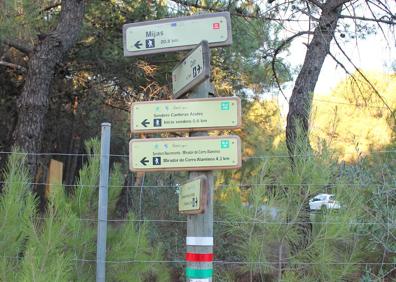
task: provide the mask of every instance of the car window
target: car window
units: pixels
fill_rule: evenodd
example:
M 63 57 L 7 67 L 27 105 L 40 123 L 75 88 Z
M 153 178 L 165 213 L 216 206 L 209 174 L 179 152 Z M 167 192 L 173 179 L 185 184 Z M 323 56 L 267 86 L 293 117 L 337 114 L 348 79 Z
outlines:
M 312 202 L 320 201 L 322 200 L 318 197 L 316 197 L 312 199 Z

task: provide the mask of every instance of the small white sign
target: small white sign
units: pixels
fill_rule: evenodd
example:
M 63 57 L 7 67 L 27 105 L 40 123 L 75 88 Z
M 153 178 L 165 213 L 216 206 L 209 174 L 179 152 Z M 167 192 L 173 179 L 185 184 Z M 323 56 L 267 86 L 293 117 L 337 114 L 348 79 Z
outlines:
M 198 84 L 209 78 L 210 74 L 209 53 L 209 49 L 207 41 L 202 41 L 196 48 L 187 55 L 185 59 L 173 69 L 172 74 L 172 78 L 173 94 L 175 98 L 178 98 L 194 87 Z

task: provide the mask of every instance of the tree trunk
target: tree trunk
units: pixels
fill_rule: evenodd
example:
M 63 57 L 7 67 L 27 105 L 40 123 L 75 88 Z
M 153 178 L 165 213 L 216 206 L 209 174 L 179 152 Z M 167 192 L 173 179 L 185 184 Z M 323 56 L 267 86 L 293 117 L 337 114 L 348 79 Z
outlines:
M 67 185 L 66 190 L 71 193 L 74 188 L 72 186 L 74 183 L 77 172 L 78 160 L 79 156 L 78 155 L 80 151 L 81 147 L 81 139 L 79 135 L 75 135 L 75 131 L 73 130 L 72 129 L 72 134 L 70 142 L 70 146 L 68 151 L 71 155 L 67 156 L 65 171 L 64 183 Z M 74 124 L 73 127 L 74 129 Z
M 17 102 L 18 119 L 16 127 L 13 134 L 13 143 L 25 152 L 32 153 L 38 153 L 41 149 L 41 145 L 42 135 L 44 131 L 44 118 L 48 108 L 50 88 L 54 74 L 56 65 L 60 63 L 63 57 L 75 43 L 77 41 L 82 25 L 84 10 L 84 0 L 63 0 L 62 5 L 60 18 L 56 29 L 50 33 L 36 46 L 28 63 L 28 71 L 22 92 Z M 37 155 L 29 154 L 27 158 L 28 167 L 32 178 L 34 179 L 37 168 Z
M 322 6 L 322 11 L 318 25 L 315 29 L 313 37 L 308 47 L 304 62 L 293 89 L 289 104 L 289 110 L 287 118 L 286 135 L 286 141 L 289 154 L 292 164 L 292 169 L 295 169 L 297 160 L 301 163 L 305 160 L 305 156 L 311 154 L 311 149 L 309 141 L 309 120 L 311 109 L 314 89 L 316 84 L 325 59 L 330 49 L 330 43 L 333 38 L 341 11 L 341 6 L 350 0 L 327 0 Z M 300 195 L 303 207 L 299 213 L 297 219 L 298 223 L 294 227 L 298 235 L 298 239 L 292 247 L 292 252 L 296 253 L 301 250 L 307 247 L 311 240 L 312 226 L 310 220 L 309 197 L 307 197 L 308 189 L 305 185 L 301 184 L 300 188 Z
M 134 187 L 132 187 L 133 183 L 133 177 L 132 173 L 128 171 L 125 176 L 124 181 L 123 187 L 119 197 L 117 201 L 116 208 L 116 213 L 119 218 L 126 218 L 129 212 L 133 206 L 133 191 Z
M 310 149 L 308 134 L 309 126 L 309 117 L 311 109 L 314 89 L 318 79 L 322 66 L 330 48 L 330 43 L 334 35 L 337 24 L 340 15 L 342 3 L 349 1 L 329 0 L 324 3 L 318 25 L 315 30 L 312 40 L 309 45 L 302 68 L 296 80 L 289 103 L 289 110 L 287 118 L 286 135 L 286 139 L 288 151 L 294 166 L 295 160 L 295 155 L 304 154 L 309 153 Z

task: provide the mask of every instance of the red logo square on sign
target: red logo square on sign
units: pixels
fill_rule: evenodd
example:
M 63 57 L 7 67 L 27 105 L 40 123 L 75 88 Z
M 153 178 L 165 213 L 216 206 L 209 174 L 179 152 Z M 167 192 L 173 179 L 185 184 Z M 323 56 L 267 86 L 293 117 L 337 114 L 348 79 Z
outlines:
M 220 29 L 220 23 L 213 23 L 212 25 L 212 29 Z

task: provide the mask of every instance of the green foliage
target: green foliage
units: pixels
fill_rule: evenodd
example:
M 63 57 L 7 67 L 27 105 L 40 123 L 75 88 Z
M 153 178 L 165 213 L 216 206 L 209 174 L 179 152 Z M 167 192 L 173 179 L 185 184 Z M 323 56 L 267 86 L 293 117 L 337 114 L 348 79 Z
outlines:
M 108 200 L 109 201 L 108 208 L 111 212 L 116 210 L 116 204 L 119 196 L 122 190 L 123 184 L 124 176 L 122 173 L 121 166 L 119 163 L 115 163 L 111 172 L 109 181 Z
M 52 5 L 52 1 L 46 0 L 33 1 L 29 0 L 16 1 L 12 0 L 6 0 L 0 3 L 0 39 L 9 38 L 30 41 L 30 42 L 36 40 L 35 36 L 40 33 L 45 33 L 53 27 L 54 21 L 59 13 L 59 9 L 52 9 L 45 12 L 45 8 Z
M 346 161 L 356 161 L 361 153 L 366 154 L 371 150 L 377 150 L 391 143 L 394 137 L 395 127 L 395 121 L 391 113 L 384 104 L 384 100 L 393 112 L 395 112 L 396 106 L 396 99 L 394 93 L 394 89 L 396 89 L 396 76 L 391 74 L 375 73 L 364 73 L 378 92 L 377 94 L 373 89 L 360 74 L 354 74 L 354 77 L 350 77 L 339 83 L 329 97 L 319 97 L 314 99 L 313 112 L 312 118 L 313 130 L 311 133 L 311 141 L 316 148 L 316 140 L 324 138 L 331 148 L 339 152 L 340 158 Z
M 273 281 L 281 277 L 282 281 L 353 281 L 362 275 L 364 262 L 381 262 L 380 255 L 385 249 L 390 255 L 395 253 L 395 246 L 392 239 L 396 230 L 389 225 L 395 213 L 393 199 L 389 201 L 389 190 L 382 194 L 374 189 L 375 185 L 365 182 L 367 188 L 363 189 L 359 187 L 362 173 L 375 172 L 366 164 L 361 169 L 344 173 L 345 168 L 340 167 L 326 146 L 322 145 L 320 152 L 300 155 L 292 171 L 288 158 L 269 158 L 260 162 L 259 171 L 253 176 L 242 179 L 243 187 L 239 187 L 240 181 L 228 183 L 227 188 L 217 190 L 216 195 L 217 206 L 216 213 L 227 224 L 216 233 L 222 238 L 227 238 L 226 243 L 219 239 L 218 256 L 224 261 L 242 261 L 241 265 L 230 270 L 236 276 L 253 277 L 263 280 Z M 319 193 L 333 193 L 341 204 L 340 210 L 325 209 L 318 212 L 307 212 L 305 207 L 308 200 Z M 306 233 L 302 228 L 304 219 L 312 226 L 312 230 Z M 384 264 L 381 278 L 392 268 Z M 395 170 L 389 166 L 392 161 L 383 161 L 391 172 Z M 301 237 L 304 233 L 308 244 L 302 245 Z M 370 180 L 375 182 L 376 176 L 367 176 Z M 395 177 L 391 177 L 386 183 L 393 183 Z M 278 155 L 287 155 L 285 148 Z M 382 166 L 379 170 L 390 176 Z
M 242 182 L 246 179 L 257 176 L 260 173 L 261 165 L 260 159 L 256 159 L 257 156 L 269 156 L 276 153 L 284 138 L 282 127 L 282 120 L 279 107 L 276 101 L 272 100 L 256 101 L 258 100 L 249 101 L 243 100 L 242 128 L 234 131 L 232 133 L 240 136 L 243 141 L 242 144 L 242 155 L 246 157 L 246 158 L 241 169 L 237 171 L 222 171 L 218 173 L 216 182 L 219 184 L 229 184 L 232 180 Z
M 20 268 L 18 257 L 23 253 L 25 246 L 25 242 L 30 233 L 29 227 L 32 227 L 32 216 L 35 210 L 35 202 L 29 191 L 29 185 L 30 179 L 27 171 L 24 165 L 25 160 L 25 156 L 16 150 L 10 157 L 4 176 L 4 184 L 0 200 L 0 247 L 1 251 L 0 272 L 0 280 L 5 281 L 15 281 L 17 272 Z
M 88 162 L 80 171 L 80 175 L 74 194 L 67 196 L 62 185 L 51 186 L 49 202 L 45 214 L 35 216 L 36 205 L 29 190 L 29 181 L 23 155 L 17 152 L 11 155 L 5 175 L 5 184 L 0 200 L 0 224 L 2 228 L 0 246 L 3 252 L 0 262 L 0 281 L 93 281 L 95 276 L 95 265 L 91 263 L 96 260 L 96 231 L 97 195 L 97 187 L 99 167 L 99 141 L 94 139 L 86 142 L 86 148 L 89 153 Z M 170 281 L 168 270 L 163 264 L 147 264 L 141 262 L 148 261 L 162 261 L 162 247 L 158 244 L 152 244 L 149 240 L 149 231 L 146 225 L 135 225 L 132 213 L 125 224 L 108 225 L 108 255 L 107 260 L 112 261 L 126 260 L 130 263 L 107 264 L 109 281 L 139 281 L 157 279 L 157 281 Z M 109 207 L 113 210 L 121 190 L 123 177 L 119 165 L 115 165 L 115 168 L 111 174 L 110 187 L 109 200 Z
M 82 216 L 88 216 L 96 213 L 97 207 L 97 201 L 95 200 L 97 197 L 97 189 L 95 189 L 99 183 L 100 161 L 99 155 L 100 153 L 100 144 L 97 139 L 91 139 L 85 143 L 85 148 L 88 155 L 88 161 L 80 171 L 79 176 L 77 183 L 78 189 L 76 189 L 75 194 L 76 201 L 73 202 L 72 207 L 73 211 Z
M 148 239 L 148 227 L 144 224 L 139 226 L 133 222 L 134 217 L 130 214 L 127 219 L 131 221 L 119 227 L 115 226 L 109 237 L 109 245 L 111 246 L 108 251 L 108 261 L 117 261 L 121 260 L 126 261 L 132 261 L 128 264 L 124 263 L 118 263 L 109 264 L 107 274 L 109 281 L 157 281 L 170 281 L 169 273 L 164 264 L 160 263 L 162 259 L 162 253 L 160 245 L 152 246 Z M 150 263 L 149 261 L 155 261 Z
M 21 265 L 21 274 L 18 281 L 70 281 L 72 277 L 72 258 L 71 254 L 64 253 L 65 243 L 70 238 L 72 231 L 69 224 L 70 220 L 67 215 L 57 212 L 55 207 L 50 206 L 46 214 L 46 218 L 43 223 L 32 224 L 30 227 L 30 232 L 24 252 L 24 256 Z

